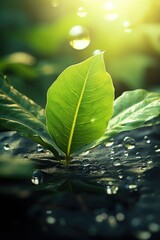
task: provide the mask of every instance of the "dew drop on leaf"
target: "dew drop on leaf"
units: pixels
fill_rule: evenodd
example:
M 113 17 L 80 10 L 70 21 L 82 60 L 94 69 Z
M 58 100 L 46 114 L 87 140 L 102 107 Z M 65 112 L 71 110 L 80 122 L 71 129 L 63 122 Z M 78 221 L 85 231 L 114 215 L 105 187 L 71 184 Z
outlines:
M 93 51 L 93 54 L 94 56 L 102 52 L 100 49 L 97 49 Z
M 124 148 L 129 150 L 135 148 L 135 142 L 134 138 L 126 136 L 123 140 L 122 144 Z
M 43 152 L 44 150 L 44 148 L 39 144 L 37 144 L 37 152 Z
M 148 165 L 152 165 L 153 164 L 153 160 L 149 155 L 146 159 L 147 166 Z
M 141 170 L 146 170 L 147 168 L 147 164 L 146 163 L 142 163 Z
M 88 47 L 90 43 L 90 38 L 88 29 L 80 25 L 75 25 L 75 26 L 71 28 L 69 32 L 69 36 L 70 38 L 69 43 L 74 49 L 78 50 L 82 50 Z
M 112 194 L 116 194 L 117 193 L 119 188 L 117 187 L 119 186 L 113 185 L 108 185 L 106 188 L 106 193 L 110 195 Z
M 137 159 L 140 159 L 142 156 L 140 152 L 136 152 L 135 156 L 136 156 Z
M 116 166 L 121 166 L 121 162 L 120 158 L 115 158 L 112 164 L 113 166 L 118 167 Z
M 129 154 L 128 151 L 125 151 L 124 153 L 124 157 L 127 158 Z
M 36 185 L 38 185 L 43 182 L 44 177 L 42 172 L 37 170 L 35 171 L 34 171 L 32 175 L 31 182 Z
M 89 151 L 85 151 L 87 152 L 84 152 L 80 155 L 85 156 L 89 154 Z
M 5 151 L 11 150 L 10 149 L 10 145 L 7 143 L 5 143 L 3 147 Z
M 126 189 L 131 190 L 137 190 L 137 184 L 135 183 L 128 183 L 130 184 L 126 184 L 125 187 Z
M 114 139 L 112 138 L 108 141 L 107 142 L 105 145 L 107 147 L 112 146 L 114 143 Z
M 159 145 L 155 145 L 154 150 L 155 148 L 155 152 L 160 152 L 160 146 Z
M 144 136 L 144 142 L 148 144 L 152 142 L 151 141 L 148 137 L 149 136 Z
M 119 179 L 123 179 L 123 175 L 121 174 L 119 174 L 118 177 Z

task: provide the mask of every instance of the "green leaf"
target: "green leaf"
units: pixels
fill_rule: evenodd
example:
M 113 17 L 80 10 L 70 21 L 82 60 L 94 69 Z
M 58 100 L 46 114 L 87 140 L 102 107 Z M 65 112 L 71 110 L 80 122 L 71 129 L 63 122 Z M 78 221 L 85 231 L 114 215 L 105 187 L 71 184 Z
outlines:
M 105 67 L 103 59 L 103 53 L 98 54 L 98 55 L 91 57 L 80 63 L 69 67 L 62 72 L 57 79 L 51 86 L 48 91 L 47 97 L 46 114 L 47 126 L 50 133 L 57 145 L 66 155 L 66 159 L 69 159 L 70 155 L 77 152 L 85 146 L 90 144 L 103 135 L 112 114 L 114 97 L 114 89 L 110 75 L 105 71 Z
M 135 129 L 144 126 L 144 123 L 160 115 L 160 93 L 156 92 L 149 92 L 145 90 L 141 89 L 136 90 L 124 92 L 121 96 L 116 99 L 114 103 L 114 113 L 108 125 L 108 127 L 104 135 L 96 142 L 94 146 L 95 146 L 112 137 L 116 134 L 121 132 Z
M 45 121 L 45 114 L 44 110 L 30 99 L 20 93 L 15 89 L 7 83 L 6 79 L 0 76 L 0 126 L 10 130 L 14 130 L 20 133 L 21 135 L 26 136 L 30 138 L 44 146 L 49 149 L 57 156 L 59 155 L 57 149 L 56 145 L 53 140 L 48 133 L 46 128 Z

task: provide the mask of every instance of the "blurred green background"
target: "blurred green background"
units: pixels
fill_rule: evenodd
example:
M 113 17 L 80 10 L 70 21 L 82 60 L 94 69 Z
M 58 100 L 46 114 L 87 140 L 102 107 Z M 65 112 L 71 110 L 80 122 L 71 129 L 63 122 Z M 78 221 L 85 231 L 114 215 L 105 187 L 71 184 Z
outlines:
M 151 91 L 160 91 L 160 85 L 160 0 L 112 0 L 108 1 L 104 0 L 48 0 L 1 0 L 0 7 L 0 72 L 8 76 L 12 85 L 21 92 L 31 98 L 37 103 L 44 107 L 46 102 L 46 93 L 48 88 L 61 72 L 67 67 L 72 64 L 78 63 L 95 54 L 101 51 L 105 51 L 104 57 L 105 57 L 106 70 L 111 74 L 116 90 L 116 97 L 120 95 L 123 91 L 144 88 Z

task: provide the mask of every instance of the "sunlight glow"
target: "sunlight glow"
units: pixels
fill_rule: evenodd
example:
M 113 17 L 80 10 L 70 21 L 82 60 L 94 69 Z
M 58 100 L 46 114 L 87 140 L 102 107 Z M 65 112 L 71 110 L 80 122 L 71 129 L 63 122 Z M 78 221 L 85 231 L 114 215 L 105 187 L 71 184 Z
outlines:
M 106 14 L 104 17 L 105 20 L 112 21 L 116 20 L 118 18 L 118 14 L 116 13 L 109 13 L 111 14 Z
M 87 16 L 87 12 L 84 7 L 79 7 L 77 11 L 77 15 L 80 17 L 82 17 L 82 18 Z
M 115 9 L 115 4 L 113 2 L 109 1 L 108 3 L 108 1 L 104 4 L 103 9 L 107 10 L 111 10 Z

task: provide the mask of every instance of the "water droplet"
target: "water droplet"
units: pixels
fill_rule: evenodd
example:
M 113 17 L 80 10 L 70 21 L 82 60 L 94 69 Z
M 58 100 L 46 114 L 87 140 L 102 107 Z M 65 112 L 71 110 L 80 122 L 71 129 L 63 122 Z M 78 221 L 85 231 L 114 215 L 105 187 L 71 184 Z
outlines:
M 10 149 L 10 145 L 7 143 L 5 143 L 4 146 L 3 146 L 5 151 L 11 150 Z
M 159 145 L 155 145 L 154 150 L 155 148 L 155 152 L 160 152 L 160 146 Z
M 124 157 L 127 158 L 129 155 L 128 151 L 125 151 L 124 153 Z
M 102 175 L 106 173 L 106 170 L 100 170 L 100 174 Z
M 69 42 L 72 47 L 77 50 L 81 50 L 84 49 L 89 46 L 90 42 L 90 38 L 88 29 L 84 27 L 79 25 L 76 25 L 70 29 L 69 33 L 70 37 L 70 41 Z
M 125 187 L 126 189 L 131 190 L 137 190 L 137 184 L 135 183 L 128 183 L 130 184 L 126 184 Z
M 89 159 L 85 158 L 87 159 L 83 159 L 82 164 L 85 168 L 86 167 L 90 166 L 90 162 Z
M 35 170 L 32 175 L 31 182 L 36 185 L 38 185 L 43 182 L 43 177 L 44 179 L 43 173 L 41 171 Z
M 140 231 L 136 232 L 136 237 L 141 240 L 147 240 L 151 237 L 151 233 L 147 231 Z
M 160 231 L 160 225 L 154 222 L 153 222 L 148 225 L 148 229 L 152 232 L 156 232 Z
M 55 224 L 57 220 L 55 220 L 57 219 L 52 216 L 49 216 L 46 218 L 46 222 L 49 224 Z
M 109 216 L 108 219 L 108 223 L 109 223 L 111 227 L 116 227 L 117 223 L 116 218 L 113 216 Z
M 94 56 L 101 53 L 102 51 L 99 49 L 97 49 L 93 51 L 93 54 Z
M 44 148 L 39 144 L 37 144 L 37 152 L 44 152 Z
M 123 179 L 124 176 L 121 174 L 118 175 L 119 179 Z
M 125 148 L 129 150 L 135 148 L 135 142 L 134 138 L 126 136 L 123 140 L 122 144 L 124 147 Z
M 142 163 L 141 168 L 141 170 L 146 170 L 147 168 L 147 164 L 146 163 Z
M 77 11 L 77 15 L 82 18 L 87 16 L 87 12 L 85 8 L 81 6 L 82 7 L 79 7 Z
M 108 215 L 105 213 L 100 213 L 102 214 L 98 214 L 95 218 L 95 221 L 98 222 L 102 222 L 108 218 Z
M 116 214 L 116 219 L 119 221 L 123 221 L 125 219 L 125 215 L 122 213 L 120 212 Z
M 117 193 L 119 188 L 117 187 L 119 186 L 114 185 L 110 186 L 109 184 L 106 189 L 106 193 L 110 195 L 112 194 L 116 194 Z
M 148 165 L 152 165 L 153 163 L 153 161 L 151 157 L 149 155 L 146 159 L 147 166 Z
M 112 156 L 113 156 L 115 152 L 112 148 L 109 155 Z
M 136 155 L 137 160 L 138 159 L 142 158 L 142 156 L 140 152 L 136 152 L 135 157 Z
M 118 167 L 116 166 L 121 166 L 121 159 L 119 158 L 115 158 L 115 159 L 112 164 L 113 166 Z
M 109 139 L 105 145 L 107 147 L 112 146 L 114 143 L 114 139 L 112 137 L 110 140 Z
M 148 144 L 152 142 L 151 141 L 148 137 L 149 136 L 144 136 L 144 142 Z
M 85 152 L 80 155 L 85 156 L 89 154 L 89 151 L 87 151 Z

